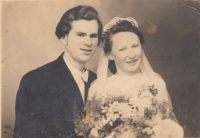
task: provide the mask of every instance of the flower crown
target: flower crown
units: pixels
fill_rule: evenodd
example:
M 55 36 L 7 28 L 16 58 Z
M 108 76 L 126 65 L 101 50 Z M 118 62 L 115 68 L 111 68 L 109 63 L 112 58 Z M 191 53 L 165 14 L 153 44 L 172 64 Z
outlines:
M 138 28 L 138 24 L 136 20 L 131 17 L 124 18 L 118 17 L 114 17 L 111 21 L 106 24 L 103 29 L 103 34 L 105 34 L 107 32 L 114 26 L 118 23 L 122 21 L 128 21 L 129 22 L 134 26 Z

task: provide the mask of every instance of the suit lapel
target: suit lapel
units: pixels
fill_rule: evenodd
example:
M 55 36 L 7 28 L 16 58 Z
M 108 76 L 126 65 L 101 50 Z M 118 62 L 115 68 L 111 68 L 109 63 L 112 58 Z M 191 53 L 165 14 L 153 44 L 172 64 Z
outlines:
M 68 97 L 68 101 L 69 101 L 68 105 L 71 106 L 69 105 L 73 106 L 75 104 L 77 105 L 79 109 L 85 108 L 84 107 L 84 103 L 82 98 L 81 93 L 77 84 L 72 75 L 63 58 L 63 54 L 65 53 L 62 53 L 58 58 L 56 61 L 56 66 L 54 67 L 58 70 L 56 72 L 58 75 L 58 80 L 61 84 L 61 88 L 63 92 L 61 96 L 63 96 Z M 96 80 L 96 75 L 88 70 L 89 72 L 88 78 L 88 82 L 84 82 L 85 86 L 85 103 L 86 103 L 88 95 L 88 91 L 92 81 L 94 81 L 95 78 Z
M 75 104 L 77 106 L 78 110 L 79 110 L 84 107 L 83 99 L 82 98 L 81 93 L 76 82 L 73 77 L 69 69 L 64 61 L 63 56 L 64 52 L 56 61 L 58 65 L 58 74 L 60 74 L 61 80 L 62 86 L 61 86 L 64 92 L 63 96 L 67 96 L 66 98 L 68 99 L 66 99 L 68 102 L 68 106 L 73 106 Z

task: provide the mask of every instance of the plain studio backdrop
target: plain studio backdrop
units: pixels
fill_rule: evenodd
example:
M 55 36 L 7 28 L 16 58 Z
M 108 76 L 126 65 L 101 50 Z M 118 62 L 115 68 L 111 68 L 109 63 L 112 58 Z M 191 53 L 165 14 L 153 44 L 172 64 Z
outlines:
M 185 132 L 185 136 L 189 137 L 196 136 L 200 136 L 200 89 L 200 14 L 200 1 L 190 0 L 192 1 L 170 0 L 97 0 L 58 0 L 54 1 L 2 1 L 2 23 L 3 27 L 2 32 L 2 72 L 2 118 L 3 136 L 7 137 L 13 128 L 15 119 L 15 100 L 20 81 L 23 75 L 27 72 L 54 60 L 64 51 L 64 47 L 60 42 L 55 35 L 55 30 L 56 26 L 64 12 L 73 7 L 79 5 L 89 5 L 94 7 L 99 13 L 104 25 L 114 17 L 133 17 L 138 21 L 140 30 L 144 33 L 145 42 L 144 49 L 147 57 L 155 72 L 159 73 L 165 81 L 170 95 L 175 113 Z M 99 54 L 98 48 L 92 59 L 88 62 L 87 67 L 95 73 Z

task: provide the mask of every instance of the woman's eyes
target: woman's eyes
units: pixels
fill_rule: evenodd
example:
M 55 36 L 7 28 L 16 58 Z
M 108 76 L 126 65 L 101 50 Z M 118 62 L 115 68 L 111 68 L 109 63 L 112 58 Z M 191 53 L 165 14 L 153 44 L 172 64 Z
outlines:
M 121 48 L 123 49 L 119 49 L 119 51 L 123 51 L 127 49 L 125 48 Z
M 123 51 L 127 49 L 126 48 L 123 48 L 119 49 L 119 51 Z M 133 45 L 132 48 L 138 47 L 140 45 Z
M 133 45 L 132 48 L 140 46 L 138 45 Z

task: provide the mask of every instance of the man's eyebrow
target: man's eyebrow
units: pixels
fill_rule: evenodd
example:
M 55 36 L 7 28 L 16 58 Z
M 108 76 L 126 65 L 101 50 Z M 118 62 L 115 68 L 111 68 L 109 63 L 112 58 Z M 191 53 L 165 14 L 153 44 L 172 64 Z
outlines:
M 90 35 L 98 35 L 98 33 L 93 33 Z
M 88 33 L 82 32 L 76 32 L 74 33 L 79 34 L 86 35 Z M 99 34 L 97 33 L 94 33 L 90 34 L 90 36 L 95 36 Z
M 81 32 L 74 32 L 77 34 L 85 34 L 87 33 Z

